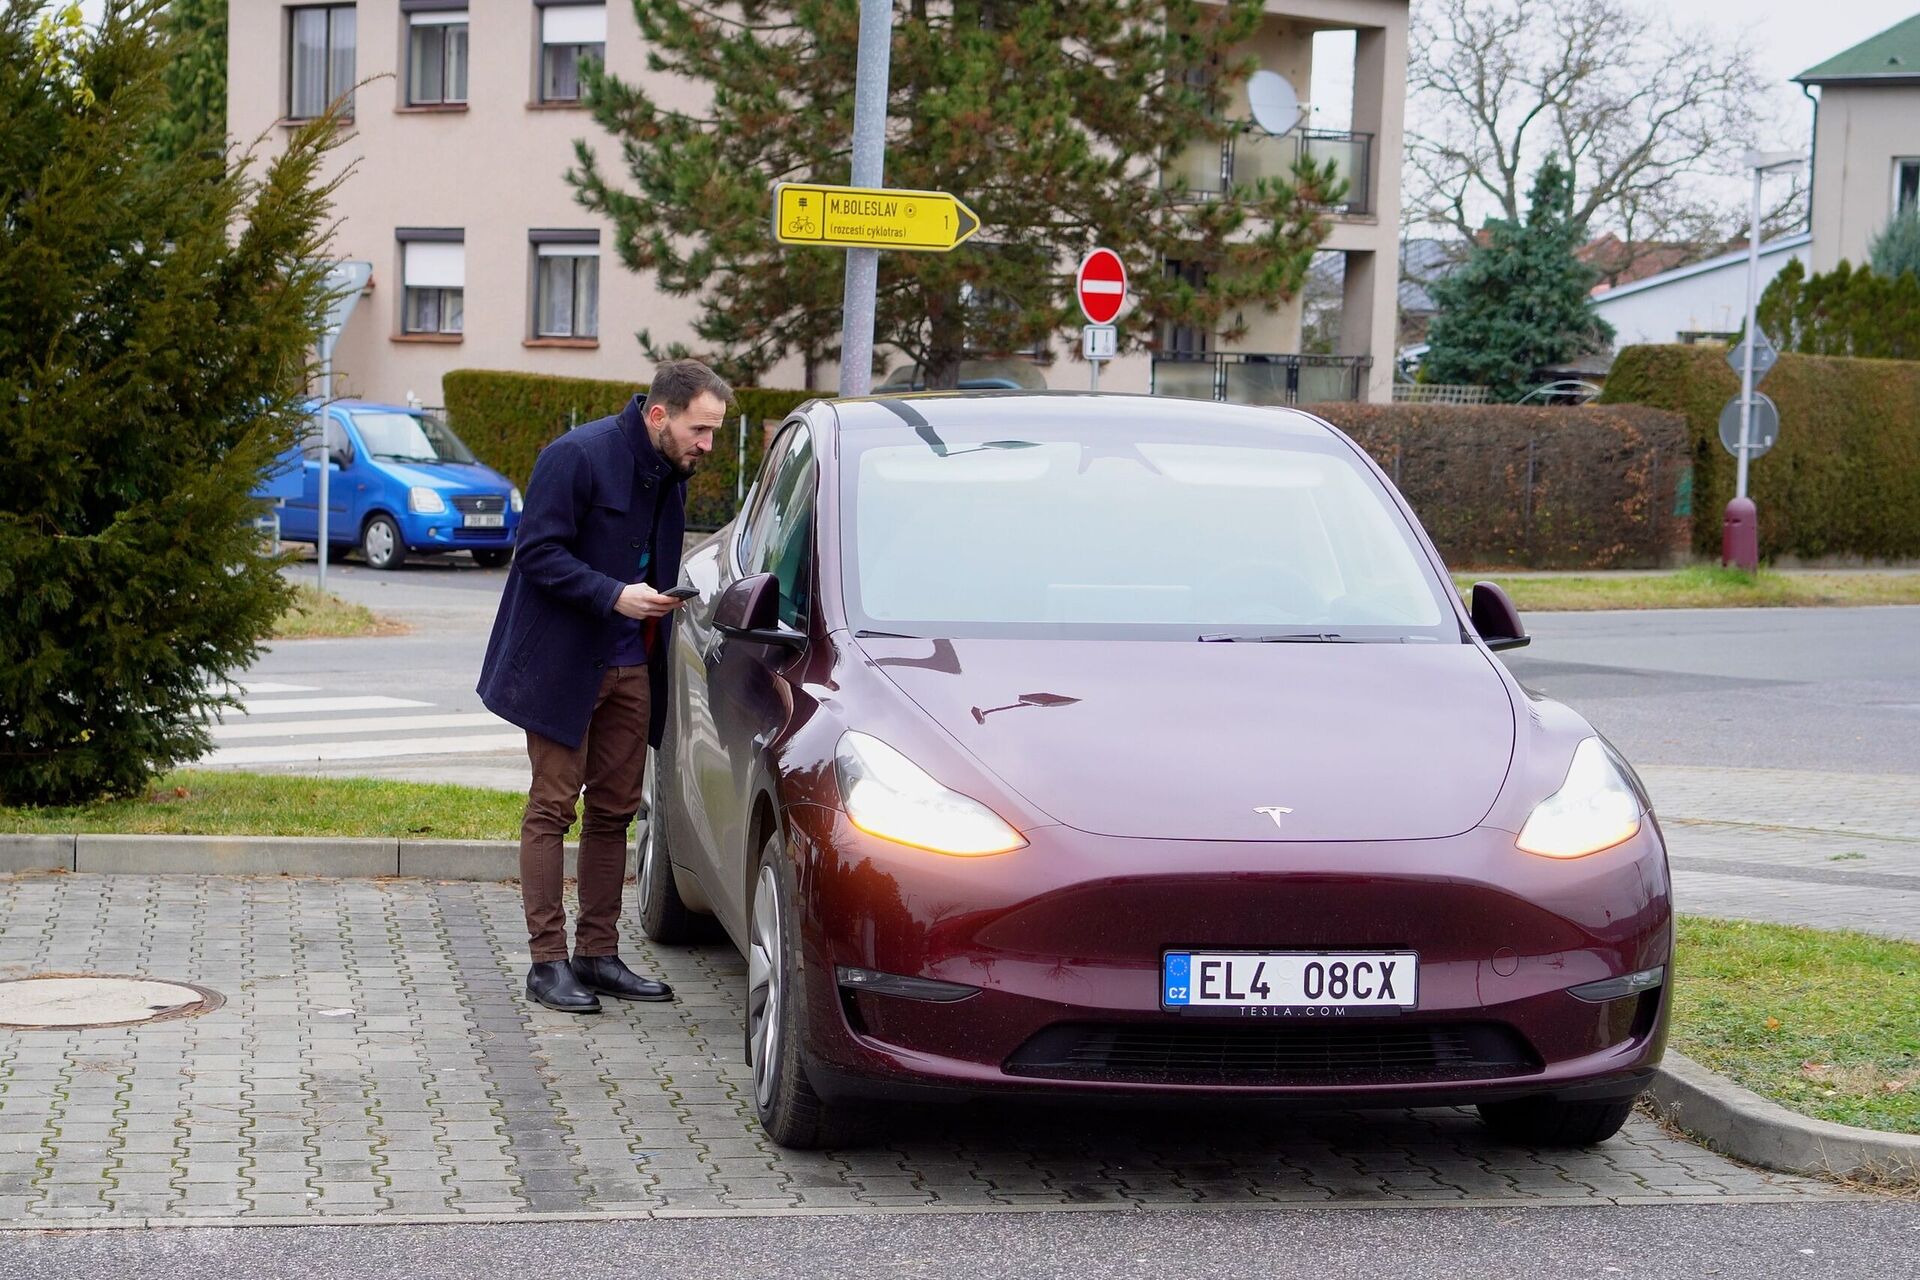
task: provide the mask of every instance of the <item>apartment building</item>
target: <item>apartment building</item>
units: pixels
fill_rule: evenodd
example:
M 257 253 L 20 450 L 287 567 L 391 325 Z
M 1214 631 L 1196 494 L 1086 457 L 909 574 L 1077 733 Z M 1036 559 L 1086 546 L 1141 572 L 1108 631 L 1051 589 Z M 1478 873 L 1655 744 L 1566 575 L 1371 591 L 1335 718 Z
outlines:
M 581 139 L 619 172 L 618 151 L 581 104 L 580 58 L 593 56 L 669 101 L 698 94 L 698 87 L 649 71 L 631 7 L 622 0 L 357 0 L 356 4 L 230 0 L 229 130 L 239 140 L 284 138 L 339 94 L 352 92 L 351 135 L 333 155 L 334 166 L 353 166 L 336 199 L 336 255 L 373 263 L 373 279 L 335 349 L 339 393 L 440 404 L 440 378 L 455 368 L 509 369 L 587 377 L 639 379 L 647 367 L 634 334 L 698 345 L 692 330 L 698 299 L 670 297 L 617 262 L 608 226 L 577 204 L 564 178 Z M 1337 104 L 1344 128 L 1305 127 L 1276 139 L 1247 124 L 1223 147 L 1198 148 L 1174 162 L 1196 200 L 1209 198 L 1238 177 L 1283 169 L 1300 150 L 1336 162 L 1350 183 L 1324 247 L 1341 265 L 1343 304 L 1335 354 L 1301 355 L 1301 302 L 1297 298 L 1251 314 L 1241 342 L 1180 330 L 1157 334 L 1158 353 L 1127 356 L 1104 370 L 1101 388 L 1282 403 L 1338 398 L 1389 398 L 1395 319 L 1397 229 L 1407 41 L 1407 0 L 1274 0 L 1253 46 L 1262 66 L 1286 76 L 1306 98 L 1319 35 L 1351 32 L 1351 101 Z M 1033 371 L 1054 387 L 1085 387 L 1088 369 L 1065 343 Z M 801 387 L 809 374 L 795 357 L 771 370 L 767 385 Z M 1181 263 L 1129 263 L 1131 271 L 1185 270 Z M 814 386 L 836 386 L 837 369 L 811 370 Z M 1249 115 L 1243 99 L 1228 108 L 1236 124 Z

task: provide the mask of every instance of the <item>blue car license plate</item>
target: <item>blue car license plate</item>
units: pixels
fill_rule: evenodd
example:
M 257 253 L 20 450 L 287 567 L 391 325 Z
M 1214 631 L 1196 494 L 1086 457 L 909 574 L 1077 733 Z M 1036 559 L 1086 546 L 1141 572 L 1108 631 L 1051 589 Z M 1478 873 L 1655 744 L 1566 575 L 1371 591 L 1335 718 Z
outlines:
M 1170 1011 L 1255 1016 L 1343 1016 L 1351 1012 L 1395 1013 L 1417 1006 L 1418 956 L 1410 952 L 1168 952 L 1163 957 L 1161 1006 Z

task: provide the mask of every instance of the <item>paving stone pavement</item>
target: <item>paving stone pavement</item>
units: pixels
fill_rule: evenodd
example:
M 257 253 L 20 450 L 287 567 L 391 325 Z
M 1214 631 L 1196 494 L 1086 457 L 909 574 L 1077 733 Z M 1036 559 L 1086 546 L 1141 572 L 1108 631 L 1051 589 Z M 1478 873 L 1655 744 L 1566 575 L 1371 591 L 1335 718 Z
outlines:
M 1920 942 L 1920 776 L 1843 774 L 1806 771 L 1661 766 L 1640 769 L 1666 834 L 1678 909 L 1688 912 L 1830 928 L 1848 928 Z
M 610 1006 L 598 1019 L 576 1019 L 529 1004 L 519 992 L 527 956 L 519 896 L 513 885 L 411 881 L 55 875 L 0 876 L 0 979 L 54 970 L 147 974 L 205 984 L 227 997 L 214 1013 L 131 1028 L 0 1033 L 0 1226 L 177 1221 L 864 1209 L 1258 1204 L 1674 1201 L 1835 1196 L 1832 1186 L 1746 1168 L 1670 1136 L 1644 1117 L 1596 1151 L 1547 1153 L 1501 1144 L 1459 1109 L 1336 1114 L 1126 1112 L 1004 1107 L 893 1112 L 874 1146 L 804 1154 L 775 1148 L 753 1122 L 740 1026 L 744 965 L 729 946 L 667 951 L 629 940 L 627 955 L 675 984 L 677 1004 Z

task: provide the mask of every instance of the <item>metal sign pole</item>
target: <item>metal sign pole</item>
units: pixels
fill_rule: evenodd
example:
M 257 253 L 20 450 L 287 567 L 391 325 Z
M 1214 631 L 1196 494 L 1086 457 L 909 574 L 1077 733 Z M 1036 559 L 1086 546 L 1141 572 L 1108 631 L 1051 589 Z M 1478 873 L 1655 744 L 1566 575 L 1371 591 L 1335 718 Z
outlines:
M 319 438 L 319 470 L 317 527 L 318 589 L 325 593 L 329 546 L 329 474 L 331 466 L 331 452 L 327 446 L 325 425 L 331 393 L 331 373 L 332 353 L 337 331 L 329 326 L 322 335 L 320 404 L 316 417 L 316 427 Z
M 893 15 L 892 0 L 861 0 L 852 151 L 852 186 L 877 188 L 883 183 L 887 107 Z M 846 251 L 839 393 L 842 397 L 866 395 L 870 391 L 879 250 L 855 247 Z
M 1759 266 L 1758 251 L 1759 245 L 1763 170 L 1754 166 L 1750 213 L 1750 234 L 1746 286 L 1746 338 L 1741 372 L 1742 376 L 1739 448 L 1737 455 L 1736 498 L 1745 498 L 1747 494 L 1753 420 L 1754 354 L 1758 343 L 1757 306 Z
M 1091 372 L 1090 377 L 1090 390 L 1094 392 L 1098 391 L 1099 386 L 1100 368 L 1102 361 L 1098 360 L 1089 360 Z

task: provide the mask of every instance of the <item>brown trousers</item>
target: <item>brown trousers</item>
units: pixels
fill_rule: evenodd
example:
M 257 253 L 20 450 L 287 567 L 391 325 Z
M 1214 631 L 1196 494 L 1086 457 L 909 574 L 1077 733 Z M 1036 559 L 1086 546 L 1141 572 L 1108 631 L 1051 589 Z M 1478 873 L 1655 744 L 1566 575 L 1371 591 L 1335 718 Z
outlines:
M 606 669 L 587 733 L 576 749 L 531 732 L 527 733 L 532 780 L 521 832 L 520 869 L 531 956 L 534 963 L 566 960 L 563 837 L 575 820 L 577 803 L 584 788 L 585 814 L 581 821 L 578 867 L 579 909 L 575 955 L 608 956 L 618 953 L 618 927 L 627 862 L 629 828 L 642 799 L 650 717 L 650 685 L 646 665 Z

